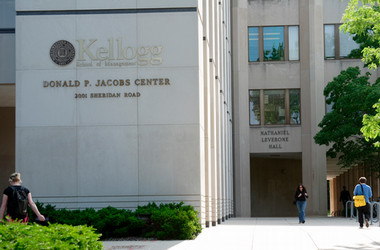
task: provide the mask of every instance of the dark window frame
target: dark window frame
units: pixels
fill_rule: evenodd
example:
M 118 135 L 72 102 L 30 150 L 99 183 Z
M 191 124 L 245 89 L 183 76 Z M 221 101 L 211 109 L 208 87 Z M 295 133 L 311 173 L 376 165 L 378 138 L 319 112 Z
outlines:
M 324 53 L 324 60 L 344 60 L 342 59 L 349 60 L 357 60 L 362 58 L 355 58 L 341 57 L 340 54 L 340 34 L 339 27 L 343 24 L 341 23 L 327 23 L 323 24 L 323 35 Z M 334 58 L 326 58 L 326 47 L 325 49 L 326 44 L 325 35 L 326 35 L 325 30 L 325 26 L 327 26 L 328 25 L 334 25 L 334 43 L 335 49 L 334 54 Z
M 248 92 L 248 97 L 250 98 L 250 92 L 253 91 L 259 91 L 260 101 L 260 108 L 259 106 L 260 114 L 260 123 L 258 124 L 251 124 L 251 120 L 250 99 L 249 101 L 248 107 L 249 111 L 249 123 L 250 127 L 267 126 L 298 126 L 302 125 L 302 119 L 301 112 L 302 108 L 301 101 L 301 90 L 302 89 L 298 88 L 276 89 L 278 88 L 274 89 L 249 89 Z M 283 124 L 265 124 L 264 97 L 264 91 L 266 90 L 284 90 L 285 92 L 285 123 Z M 299 111 L 300 123 L 298 124 L 291 124 L 290 121 L 291 120 L 290 115 L 290 90 L 298 90 L 299 92 Z
M 289 62 L 299 62 L 300 60 L 300 30 L 299 25 L 271 25 L 269 26 L 248 26 L 247 31 L 248 29 L 248 62 L 251 63 L 275 63 L 288 61 Z M 263 31 L 265 27 L 283 27 L 284 29 L 284 60 L 275 60 L 265 61 L 264 58 L 264 35 Z M 259 60 L 257 61 L 250 61 L 249 42 L 249 28 L 258 28 L 259 50 Z M 289 27 L 297 27 L 298 29 L 298 60 L 289 60 Z

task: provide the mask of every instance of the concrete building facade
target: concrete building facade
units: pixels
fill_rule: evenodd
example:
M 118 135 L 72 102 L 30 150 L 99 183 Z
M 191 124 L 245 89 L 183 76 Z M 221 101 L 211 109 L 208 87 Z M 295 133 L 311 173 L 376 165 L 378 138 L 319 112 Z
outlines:
M 8 172 L 16 170 L 22 173 L 24 182 L 30 188 L 38 201 L 70 209 L 79 209 L 87 207 L 99 208 L 109 206 L 130 209 L 149 202 L 184 202 L 193 206 L 199 211 L 203 225 L 214 225 L 233 215 L 232 180 L 232 150 L 230 28 L 230 1 L 199 1 L 191 0 L 169 1 L 30 1 L 18 0 L 6 2 L 15 4 L 15 24 L 10 36 L 18 39 L 7 44 L 15 44 L 15 56 L 9 55 L 15 63 L 3 57 L 2 65 L 10 65 L 11 69 L 5 68 L 12 77 L 2 78 L 2 88 L 7 84 L 15 88 L 16 102 L 12 105 L 15 125 L 8 122 L 8 126 L 15 128 L 14 136 L 15 146 L 4 140 L 4 147 L 15 148 L 15 152 L 7 153 L 11 159 L 15 155 L 15 164 L 4 162 Z M 3 187 L 7 181 L 5 176 L 2 181 Z M 9 48 L 3 45 L 2 51 Z
M 304 183 L 310 196 L 307 207 L 307 215 L 326 215 L 329 202 L 331 212 L 337 214 L 341 208 L 336 196 L 344 184 L 351 190 L 361 170 L 342 170 L 333 159 L 325 159 L 326 148 L 315 144 L 313 138 L 326 111 L 323 88 L 342 70 L 350 66 L 363 66 L 361 59 L 347 59 L 347 53 L 355 44 L 338 30 L 347 0 L 287 0 L 275 1 L 253 0 L 173 0 L 93 1 L 8 0 L 0 2 L 0 169 L 1 173 L 0 188 L 6 188 L 9 174 L 15 171 L 21 172 L 25 185 L 31 188 L 35 200 L 70 209 L 97 208 L 108 206 L 131 209 L 149 202 L 184 202 L 198 209 L 203 226 L 215 225 L 232 216 L 244 217 L 269 216 L 297 216 L 297 210 L 293 203 L 295 189 L 299 183 Z M 378 179 L 371 179 L 371 184 L 378 188 Z M 377 71 L 372 73 L 372 80 L 380 76 Z
M 232 13 L 233 61 L 234 135 L 234 146 L 235 190 L 236 212 L 238 216 L 297 216 L 297 210 L 293 203 L 295 190 L 298 184 L 302 183 L 306 186 L 309 196 L 307 207 L 307 215 L 326 215 L 328 206 L 328 180 L 333 193 L 338 192 L 335 184 L 337 176 L 348 170 L 341 169 L 333 159 L 326 159 L 326 148 L 315 144 L 313 138 L 318 130 L 318 124 L 326 113 L 325 98 L 322 91 L 327 83 L 349 66 L 364 66 L 360 59 L 347 59 L 347 53 L 356 46 L 350 37 L 339 31 L 339 25 L 348 1 L 312 0 L 303 1 L 297 0 L 271 1 L 259 0 L 233 0 Z M 379 76 L 377 71 L 372 73 L 372 81 Z M 336 197 L 330 196 L 333 205 Z M 347 188 L 352 192 L 353 186 Z

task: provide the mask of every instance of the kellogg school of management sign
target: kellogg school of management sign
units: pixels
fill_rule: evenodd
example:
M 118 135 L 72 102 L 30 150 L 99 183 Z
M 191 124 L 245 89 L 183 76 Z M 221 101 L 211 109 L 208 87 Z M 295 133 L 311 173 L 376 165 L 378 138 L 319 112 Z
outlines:
M 65 40 L 56 41 L 50 48 L 50 56 L 53 62 L 58 65 L 63 66 L 67 65 L 74 61 L 77 54 L 76 66 L 79 67 L 90 67 L 94 66 L 101 67 L 103 66 L 108 67 L 120 67 L 134 65 L 144 66 L 151 65 L 158 65 L 162 64 L 162 59 L 160 55 L 162 51 L 163 46 L 148 46 L 134 47 L 123 44 L 123 39 L 119 38 L 115 39 L 110 37 L 105 44 L 99 44 L 98 39 L 83 40 L 83 39 L 76 40 L 78 44 L 78 49 L 77 53 L 73 44 Z
M 64 40 L 57 41 L 50 47 L 50 57 L 53 62 L 60 66 L 65 66 L 70 64 L 76 59 L 76 67 L 124 67 L 136 65 L 141 66 L 154 65 L 158 65 L 162 64 L 161 54 L 163 46 L 151 46 L 133 47 L 123 45 L 123 38 L 109 38 L 106 45 L 99 45 L 97 39 L 82 40 L 84 39 L 77 40 L 78 51 L 71 42 Z M 161 77 L 159 78 L 143 78 L 131 79 L 127 77 L 123 79 L 98 79 L 94 80 L 82 79 L 43 80 L 42 84 L 44 88 L 77 88 L 84 87 L 83 92 L 75 93 L 74 99 L 99 98 L 141 97 L 141 92 L 126 92 L 125 88 L 132 85 L 139 86 L 153 86 L 162 87 L 171 85 L 170 79 Z M 122 92 L 114 92 L 100 91 L 98 87 L 122 87 Z

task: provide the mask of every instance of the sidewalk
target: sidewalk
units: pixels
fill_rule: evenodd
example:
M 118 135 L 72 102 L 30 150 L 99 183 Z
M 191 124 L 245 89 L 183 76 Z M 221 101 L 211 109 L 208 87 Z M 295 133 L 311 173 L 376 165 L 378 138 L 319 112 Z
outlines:
M 104 249 L 140 249 L 161 250 L 165 249 L 176 250 L 207 250 L 248 250 L 252 249 L 259 250 L 285 250 L 342 249 L 380 249 L 380 230 L 379 223 L 375 223 L 368 228 L 359 229 L 359 225 L 356 221 L 340 217 L 309 217 L 305 224 L 298 224 L 298 218 L 232 218 L 215 227 L 207 228 L 203 229 L 202 233 L 194 240 L 178 241 L 103 241 Z

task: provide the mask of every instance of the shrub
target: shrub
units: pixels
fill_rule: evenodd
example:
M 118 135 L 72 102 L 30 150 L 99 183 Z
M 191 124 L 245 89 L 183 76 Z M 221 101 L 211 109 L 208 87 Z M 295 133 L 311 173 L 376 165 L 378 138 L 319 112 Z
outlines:
M 164 240 L 169 239 L 178 239 L 182 240 L 189 239 L 193 239 L 200 233 L 202 229 L 197 216 L 197 213 L 192 206 L 183 206 L 184 202 L 178 203 L 160 204 L 160 206 L 151 210 L 152 214 L 150 220 L 153 225 L 153 230 L 146 233 L 146 236 L 154 237 L 160 239 Z M 149 208 L 155 207 L 148 204 Z
M 93 226 L 98 229 L 98 231 L 102 233 L 104 237 L 102 238 L 112 238 L 110 237 L 116 238 L 132 236 L 137 236 L 141 235 L 141 232 L 145 224 L 141 219 L 136 218 L 134 213 L 129 210 L 117 209 L 112 207 L 108 207 L 102 209 L 97 212 L 97 220 L 93 222 Z
M 101 235 L 95 233 L 93 228 L 85 226 L 74 226 L 55 224 L 51 224 L 47 227 L 34 224 L 27 224 L 16 222 L 8 222 L 0 225 L 0 249 L 103 249 L 102 241 L 98 241 Z
M 96 232 L 102 234 L 101 239 L 118 238 L 136 236 L 152 237 L 160 239 L 194 239 L 201 231 L 201 227 L 198 216 L 198 212 L 191 206 L 185 206 L 183 202 L 180 203 L 159 204 L 159 206 L 155 203 L 150 203 L 144 206 L 140 206 L 134 211 L 109 207 L 104 208 L 97 211 L 93 209 L 75 210 L 57 209 L 53 206 L 49 205 L 44 206 L 40 203 L 36 203 L 41 213 L 48 217 L 50 222 L 71 225 L 84 225 L 93 226 L 96 230 Z M 35 218 L 33 212 L 30 212 L 30 221 L 33 222 Z

